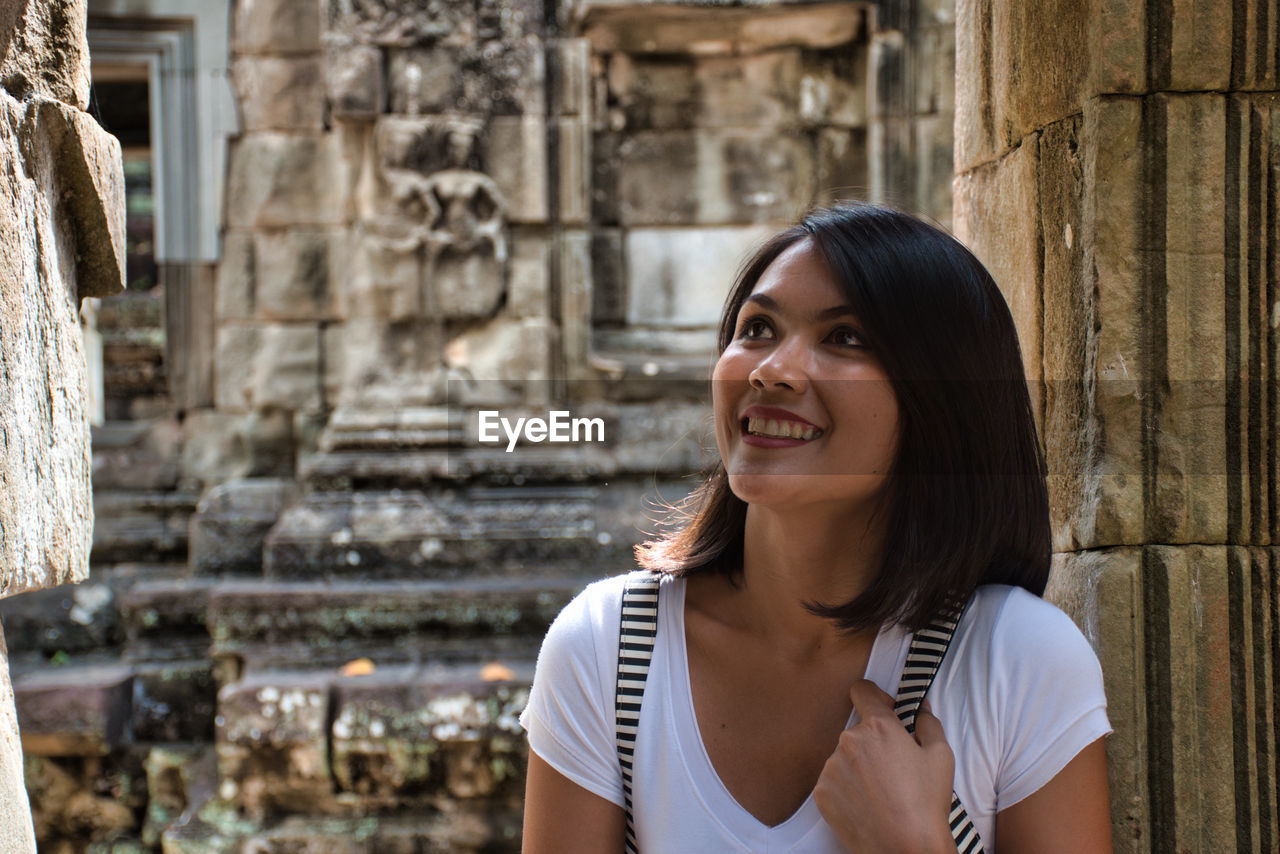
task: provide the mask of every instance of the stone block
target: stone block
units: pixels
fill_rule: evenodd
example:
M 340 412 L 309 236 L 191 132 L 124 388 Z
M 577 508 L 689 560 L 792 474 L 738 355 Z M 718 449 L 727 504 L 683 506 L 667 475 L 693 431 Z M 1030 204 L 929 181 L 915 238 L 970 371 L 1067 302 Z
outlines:
M 1088 22 L 1088 50 L 1090 58 L 1087 96 L 1111 94 L 1140 94 L 1146 90 L 1148 74 L 1147 0 L 1105 0 L 1097 5 Z
M 309 579 L 357 574 L 365 578 L 402 578 L 405 574 L 456 577 L 460 574 L 508 575 L 536 565 L 540 572 L 555 576 L 589 572 L 587 568 L 614 554 L 613 547 L 600 543 L 592 520 L 601 499 L 597 490 L 584 487 L 526 486 L 480 495 L 431 496 L 409 489 L 386 492 L 357 492 L 354 496 L 313 493 L 286 511 L 267 539 L 265 572 L 269 577 Z M 495 448 L 495 456 L 511 459 L 503 450 Z
M 517 718 L 527 702 L 531 673 L 524 662 L 519 675 L 503 664 L 501 678 L 484 681 L 481 667 L 421 670 L 406 667 L 382 669 L 368 676 L 339 679 L 335 686 L 335 716 L 332 728 L 334 776 L 341 790 L 368 796 L 394 796 L 439 786 L 456 798 L 489 797 L 512 789 L 523 777 L 522 735 Z
M 256 268 L 255 307 L 258 318 L 270 320 L 329 320 L 335 317 L 335 291 L 347 280 L 345 251 L 346 233 L 329 229 L 297 228 L 298 229 L 259 231 L 254 237 Z
M 416 46 L 390 52 L 388 64 L 388 84 L 391 112 L 411 116 L 452 112 L 464 114 L 498 116 L 545 115 L 545 61 L 541 42 L 527 38 L 513 41 L 490 41 L 470 44 L 456 40 L 442 40 L 425 47 Z
M 913 183 L 915 190 L 914 209 L 917 213 L 931 218 L 947 227 L 951 225 L 953 210 L 951 179 L 953 167 L 953 117 L 948 114 L 920 116 L 912 120 L 912 129 L 915 137 L 913 149 L 915 175 Z
M 472 379 L 484 382 L 499 382 L 530 388 L 549 379 L 552 326 L 547 317 L 531 317 L 520 319 L 500 317 L 452 337 L 445 346 L 444 355 L 446 366 Z
M 184 421 L 185 440 L 182 449 L 182 474 L 184 482 L 198 486 L 208 486 L 238 477 L 280 476 L 293 472 L 295 451 L 292 420 L 289 413 L 276 411 L 240 413 L 197 411 L 187 415 Z
M 253 317 L 257 274 L 255 261 L 253 232 L 239 230 L 226 230 L 222 240 L 222 257 L 218 265 L 216 285 L 216 315 L 219 322 L 226 320 L 247 320 Z
M 60 852 L 83 850 L 96 853 L 111 842 L 136 831 L 137 823 L 134 811 L 142 794 L 138 769 L 114 756 L 104 760 L 96 756 L 83 761 L 70 761 L 27 755 L 21 766 L 32 808 L 31 816 L 39 849 Z M 135 854 L 126 847 L 122 853 Z
M 1220 142 L 1227 136 L 1227 98 L 1216 95 L 1154 96 L 1154 106 L 1164 112 L 1168 138 L 1164 151 L 1165 181 L 1165 211 L 1149 211 L 1150 216 L 1164 216 L 1163 362 L 1156 370 L 1168 383 L 1162 391 L 1157 434 L 1156 506 L 1148 509 L 1147 530 L 1160 542 L 1224 543 L 1228 541 L 1228 441 L 1222 426 L 1227 420 L 1227 354 L 1226 213 L 1222 188 L 1228 180 L 1227 152 Z
M 426 315 L 423 287 L 424 262 L 418 249 L 406 250 L 393 240 L 371 229 L 358 232 L 350 238 L 356 247 L 350 277 L 337 295 L 337 312 L 348 320 L 357 318 L 396 322 L 418 319 Z
M 325 114 L 324 82 L 320 60 L 315 57 L 242 56 L 233 61 L 231 69 L 232 80 L 237 96 L 244 131 L 308 131 L 318 133 L 324 130 Z
M 955 233 L 988 268 L 1009 305 L 1019 336 L 1026 377 L 1032 384 L 1032 405 L 1038 425 L 1043 433 L 1043 413 L 1038 381 L 1042 378 L 1042 252 L 1040 244 L 1040 209 L 1038 179 L 1038 135 L 1033 137 L 995 163 L 980 167 L 957 177 L 954 187 Z
M 120 602 L 121 615 L 126 630 L 126 656 L 135 661 L 173 661 L 208 657 L 209 631 L 206 622 L 209 597 L 215 583 L 210 579 L 178 576 L 137 582 L 122 594 Z
M 562 38 L 552 41 L 554 67 L 552 99 L 553 113 L 562 116 L 574 116 L 589 117 L 592 109 L 591 47 L 587 40 L 578 38 Z
M 684 118 L 699 127 L 776 127 L 793 125 L 800 114 L 802 83 L 801 51 L 797 49 L 783 49 L 752 55 L 728 57 L 710 56 L 698 60 L 694 69 L 692 91 L 697 93 L 697 109 Z M 848 103 L 838 103 L 834 112 L 848 107 Z
M 325 56 L 325 76 L 330 114 L 334 119 L 346 121 L 372 121 L 385 110 L 387 99 L 382 60 L 382 51 L 370 45 L 351 43 L 335 43 L 328 46 Z
M 807 124 L 845 128 L 866 127 L 868 120 L 868 83 L 866 47 L 860 44 L 844 50 L 805 55 L 798 84 L 799 88 L 798 113 L 801 120 Z
M 110 422 L 92 429 L 93 455 L 93 482 L 95 489 L 165 490 L 176 487 L 179 477 L 179 461 L 183 436 L 182 428 L 175 419 L 167 418 L 150 422 Z
M 186 813 L 195 814 L 214 792 L 217 781 L 216 754 L 209 744 L 194 745 L 155 745 L 148 751 L 145 766 L 147 785 L 146 815 L 142 835 L 143 842 L 153 847 L 160 845 L 162 836 Z
M 254 478 L 232 480 L 214 487 L 205 493 L 191 521 L 190 564 L 193 571 L 200 574 L 256 574 L 261 572 L 263 547 L 267 533 L 287 506 L 297 499 L 298 487 L 293 481 L 279 478 Z
M 0 47 L 0 87 L 19 101 L 34 97 L 52 99 L 82 110 L 88 108 L 90 91 L 90 64 L 87 37 L 87 4 L 78 0 L 15 0 L 0 11 L 0 31 L 7 35 Z
M 863 34 L 865 27 L 863 15 L 852 13 L 848 6 L 840 3 L 824 2 L 791 7 L 716 8 L 631 6 L 610 4 L 596 5 L 587 12 L 581 26 L 582 35 L 589 40 L 595 53 L 726 55 L 750 55 L 790 47 L 821 50 L 847 45 Z
M 626 235 L 628 294 L 626 319 L 628 324 L 642 326 L 713 327 L 718 323 L 723 304 L 740 264 L 776 230 L 770 226 L 685 229 L 631 229 Z
M 381 667 L 430 660 L 489 658 L 525 661 L 557 613 L 587 583 L 583 579 L 530 580 L 514 579 L 478 579 L 470 581 L 226 582 L 219 585 L 209 608 L 209 623 L 215 636 L 213 655 L 238 660 L 250 672 L 267 668 L 338 668 L 357 658 L 369 658 Z M 348 548 L 316 536 L 309 546 L 327 562 L 357 553 L 374 562 L 380 549 L 385 556 L 410 554 L 409 544 L 352 540 Z M 298 568 L 315 578 L 324 566 Z M 457 544 L 443 543 L 448 550 Z M 420 556 L 416 566 L 426 564 Z
M 331 680 L 328 675 L 270 672 L 252 676 L 221 688 L 217 696 L 216 745 L 221 785 L 219 795 L 255 817 L 279 810 L 311 813 L 322 812 L 332 793 L 328 741 Z
M 546 161 L 546 123 L 543 117 L 531 113 L 521 116 L 497 116 L 490 120 L 487 133 L 481 142 L 485 152 L 483 158 L 488 173 L 496 183 L 507 206 L 507 219 L 513 223 L 544 223 L 548 218 L 547 197 L 549 184 Z
M 1055 549 L 1066 551 L 1082 545 L 1073 538 L 1073 523 L 1086 501 L 1085 475 L 1089 465 L 1089 452 L 1097 437 L 1091 414 L 1093 405 L 1086 381 L 1088 345 L 1091 339 L 1094 293 L 1085 277 L 1082 223 L 1084 184 L 1079 117 L 1046 126 L 1039 138 L 1039 192 L 1044 259 L 1043 306 L 1044 443 L 1049 474 L 1050 508 Z
M 955 170 L 958 175 L 993 159 L 997 153 L 994 102 L 996 94 L 992 86 L 992 70 L 993 30 L 989 4 L 981 0 L 956 0 L 956 80 L 966 82 L 955 89 Z
M 1046 0 L 1035 5 L 1013 2 L 993 3 L 990 68 L 997 153 L 1019 145 L 1023 137 L 1047 124 L 1080 112 L 1089 71 L 1088 60 L 1082 61 L 1080 46 L 1087 43 L 1088 19 L 1092 9 L 1068 0 Z
M 123 635 L 116 593 L 111 584 L 96 581 L 44 590 L 36 590 L 0 600 L 0 621 L 6 630 L 9 652 L 39 651 L 48 656 L 63 653 L 89 652 L 118 644 Z
M 1167 62 L 1167 78 L 1162 74 L 1156 79 L 1160 88 L 1180 92 L 1203 92 L 1224 91 L 1233 88 L 1233 47 L 1236 43 L 1236 31 L 1250 26 L 1243 21 L 1239 22 L 1214 0 L 1176 0 L 1159 8 L 1159 29 L 1157 33 L 1156 62 Z M 1169 58 L 1164 61 L 1161 55 L 1165 50 Z M 1270 27 L 1274 34 L 1275 26 L 1273 22 Z
M 319 409 L 321 398 L 320 336 L 318 326 L 298 325 L 225 326 L 217 331 L 217 402 L 220 409 L 240 410 L 276 407 L 291 410 L 312 410 Z
M 1080 513 L 1075 522 L 1075 540 L 1085 546 L 1143 543 L 1145 508 L 1142 477 L 1145 440 L 1141 382 L 1153 378 L 1146 329 L 1149 312 L 1143 294 L 1144 222 L 1148 209 L 1143 173 L 1142 105 L 1138 98 L 1109 98 L 1086 101 L 1082 137 L 1092 143 L 1082 148 L 1084 163 L 1084 191 L 1081 241 L 1084 248 L 1083 268 L 1094 296 L 1093 337 L 1090 346 L 1097 355 L 1092 376 L 1085 378 L 1095 389 L 1096 438 Z
M 917 67 L 914 73 L 916 80 L 913 109 L 916 115 L 930 115 L 945 114 L 949 116 L 954 114 L 956 81 L 955 72 L 955 31 L 953 26 L 926 26 L 916 30 L 910 37 L 912 51 Z
M 802 136 L 781 134 L 771 130 L 740 130 L 644 132 L 625 138 L 617 149 L 619 212 L 622 225 L 718 224 L 786 221 L 809 205 L 814 195 L 815 172 L 809 141 Z
M 258 53 L 290 54 L 318 51 L 321 47 L 322 17 L 322 0 L 236 0 L 232 17 L 232 52 L 241 54 Z
M 119 665 L 77 665 L 27 673 L 14 680 L 14 696 L 24 753 L 38 756 L 89 756 L 102 755 L 129 742 L 134 671 L 130 667 Z
M 24 170 L 51 181 L 59 199 L 54 208 L 74 250 L 74 278 L 68 277 L 67 284 L 75 298 L 110 296 L 123 290 L 125 268 L 125 191 L 120 143 L 87 113 L 57 101 L 37 99 L 28 103 L 24 147 L 36 161 Z
M 508 294 L 503 313 L 515 317 L 543 317 L 547 315 L 550 303 L 549 282 L 550 248 L 548 240 L 541 235 L 516 232 L 513 236 L 513 248 L 508 275 Z
M 626 321 L 627 287 L 623 235 L 619 229 L 593 229 L 591 233 L 590 258 L 592 312 L 591 319 L 593 325 L 620 326 Z
M 1146 551 L 1143 582 L 1155 589 L 1154 600 L 1167 602 L 1167 611 L 1152 615 L 1154 654 L 1159 669 L 1148 692 L 1147 702 L 1167 716 L 1168 725 L 1153 733 L 1150 748 L 1156 776 L 1172 789 L 1173 803 L 1160 805 L 1171 821 L 1157 828 L 1152 843 L 1176 850 L 1198 850 L 1221 843 L 1236 848 L 1236 818 L 1233 737 L 1235 711 L 1232 697 L 1234 676 L 1227 547 L 1192 546 L 1149 546 Z
M 346 219 L 351 196 L 354 167 L 346 161 L 340 135 L 289 135 L 273 132 L 246 134 L 232 148 L 227 192 L 227 225 L 232 228 L 340 224 Z
M 207 661 L 193 661 L 158 664 L 140 664 L 136 666 L 134 685 L 132 725 L 133 737 L 137 742 L 211 742 L 213 738 L 217 687 L 214 680 L 211 663 Z
M 568 225 L 585 225 L 590 217 L 590 192 L 591 146 L 592 136 L 588 120 L 583 117 L 560 119 L 558 125 L 558 156 L 559 162 L 558 177 L 560 184 L 558 199 L 559 205 L 559 222 Z
M 561 280 L 560 295 L 560 371 L 572 379 L 588 379 L 591 374 L 589 366 L 591 335 L 591 236 L 586 230 L 570 230 L 561 235 L 559 270 Z
M 1143 651 L 1147 616 L 1144 609 L 1143 558 L 1140 548 L 1120 548 L 1055 555 L 1046 597 L 1070 614 L 1093 644 L 1102 666 L 1109 718 L 1115 732 L 1106 739 L 1112 823 L 1116 851 L 1137 854 L 1150 851 L 1152 796 L 1149 788 L 1151 747 L 1148 743 L 1149 677 Z
M 187 546 L 187 525 L 198 496 L 184 491 L 103 490 L 95 493 L 92 561 L 94 565 L 129 562 L 167 562 L 178 558 L 185 553 Z

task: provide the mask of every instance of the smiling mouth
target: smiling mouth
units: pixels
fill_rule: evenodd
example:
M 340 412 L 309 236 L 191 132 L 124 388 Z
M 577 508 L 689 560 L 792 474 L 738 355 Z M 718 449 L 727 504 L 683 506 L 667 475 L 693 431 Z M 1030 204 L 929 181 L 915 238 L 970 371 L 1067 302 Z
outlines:
M 807 441 L 821 436 L 823 431 L 813 426 L 792 421 L 753 417 L 743 419 L 743 431 L 751 435 L 767 438 L 795 439 Z

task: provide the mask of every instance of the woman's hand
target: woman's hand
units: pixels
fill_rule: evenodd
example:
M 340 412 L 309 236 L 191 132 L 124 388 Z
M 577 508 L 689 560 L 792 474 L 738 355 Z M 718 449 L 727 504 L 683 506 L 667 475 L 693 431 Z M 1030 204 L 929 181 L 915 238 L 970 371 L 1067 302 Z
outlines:
M 863 679 L 854 683 L 849 692 L 860 721 L 842 732 L 836 749 L 826 763 L 813 792 L 816 804 L 823 817 L 850 852 L 902 852 L 906 854 L 955 853 L 955 848 L 947 821 L 953 795 L 954 757 L 939 722 L 924 705 L 917 716 L 915 735 L 909 734 L 893 710 L 894 700 L 871 681 Z

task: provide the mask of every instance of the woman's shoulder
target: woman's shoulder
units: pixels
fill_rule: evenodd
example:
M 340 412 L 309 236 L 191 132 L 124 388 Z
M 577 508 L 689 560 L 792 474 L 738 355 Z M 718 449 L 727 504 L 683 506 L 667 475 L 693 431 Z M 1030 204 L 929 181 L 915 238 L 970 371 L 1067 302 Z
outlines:
M 987 648 L 987 659 L 993 666 L 1006 671 L 1077 672 L 1100 678 L 1100 667 L 1093 647 L 1075 622 L 1056 605 L 1020 587 L 1005 585 L 983 585 L 976 589 L 961 624 L 970 642 Z
M 623 593 L 629 582 L 651 574 L 643 571 L 636 571 L 606 577 L 590 583 L 564 607 L 553 623 L 548 633 L 549 639 L 567 635 L 577 638 L 587 633 L 594 638 L 611 637 L 615 639 L 618 632 Z M 663 583 L 669 583 L 669 577 L 663 577 Z

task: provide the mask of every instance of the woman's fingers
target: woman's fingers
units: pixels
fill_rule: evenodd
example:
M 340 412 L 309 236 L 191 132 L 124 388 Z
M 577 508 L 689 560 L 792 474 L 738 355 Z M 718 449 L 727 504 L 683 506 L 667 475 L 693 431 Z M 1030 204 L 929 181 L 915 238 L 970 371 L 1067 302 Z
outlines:
M 896 717 L 893 712 L 894 699 L 882 690 L 872 681 L 865 679 L 854 680 L 850 690 L 850 697 L 854 708 L 861 720 L 865 720 L 885 714 Z
M 917 714 L 915 725 L 915 740 L 923 747 L 929 747 L 940 742 L 946 744 L 945 733 L 940 720 L 932 712 L 931 707 L 926 699 L 922 704 Z

